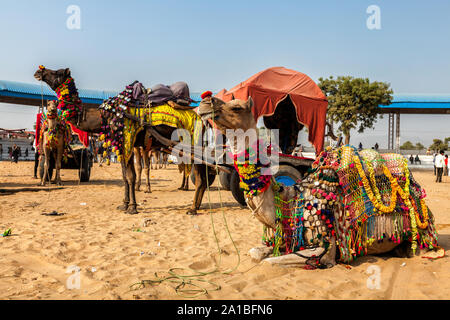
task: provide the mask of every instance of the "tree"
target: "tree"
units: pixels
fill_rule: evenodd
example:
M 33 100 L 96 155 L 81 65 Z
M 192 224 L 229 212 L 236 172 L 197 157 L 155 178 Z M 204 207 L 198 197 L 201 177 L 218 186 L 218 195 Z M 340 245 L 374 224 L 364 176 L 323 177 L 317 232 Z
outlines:
M 448 144 L 439 139 L 433 139 L 433 144 L 431 144 L 429 148 L 437 153 L 438 153 L 442 150 L 446 151 L 447 149 L 448 151 Z
M 327 79 L 319 78 L 319 86 L 327 97 L 329 105 L 327 116 L 329 122 L 341 124 L 338 129 L 345 137 L 345 144 L 350 144 L 350 133 L 352 129 L 357 129 L 360 134 L 367 128 L 373 128 L 380 111 L 379 105 L 391 105 L 393 91 L 390 87 L 390 84 L 381 82 L 371 82 L 366 78 L 354 78 L 350 76 L 342 76 L 335 79 L 331 76 Z
M 412 142 L 408 141 L 407 141 L 402 145 L 401 144 L 400 149 L 403 150 L 414 150 L 415 148 L 415 147 Z
M 416 142 L 415 149 L 420 150 L 421 150 L 425 149 L 424 145 L 422 145 L 419 141 L 417 144 Z

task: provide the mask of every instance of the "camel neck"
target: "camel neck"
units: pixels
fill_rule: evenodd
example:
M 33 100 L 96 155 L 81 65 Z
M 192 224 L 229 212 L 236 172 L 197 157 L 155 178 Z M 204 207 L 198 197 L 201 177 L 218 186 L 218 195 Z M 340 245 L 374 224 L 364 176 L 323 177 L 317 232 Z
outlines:
M 265 146 L 263 140 L 258 140 L 255 144 L 241 152 L 234 154 L 234 165 L 240 177 L 240 186 L 246 195 L 251 197 L 256 196 L 266 191 L 269 187 L 271 182 L 270 165 L 268 157 L 262 157 Z

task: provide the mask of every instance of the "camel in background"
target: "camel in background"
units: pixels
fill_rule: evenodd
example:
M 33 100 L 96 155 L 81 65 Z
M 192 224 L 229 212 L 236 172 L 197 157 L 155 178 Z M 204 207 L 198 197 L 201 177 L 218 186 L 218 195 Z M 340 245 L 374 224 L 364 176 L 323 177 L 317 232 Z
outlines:
M 49 179 L 48 172 L 50 165 L 50 157 L 53 155 L 55 159 L 55 168 L 56 172 L 54 182 L 58 185 L 62 185 L 60 174 L 62 158 L 66 147 L 66 143 L 70 138 L 70 133 L 64 121 L 58 116 L 57 103 L 56 101 L 49 101 L 47 105 L 47 118 L 45 124 L 41 130 L 41 136 L 39 148 L 40 156 L 44 155 L 45 159 L 44 166 L 44 173 L 41 179 L 40 185 L 43 186 L 46 184 L 46 180 Z
M 157 150 L 152 149 L 146 152 L 143 147 L 135 147 L 133 150 L 135 158 L 135 168 L 137 177 L 135 189 L 136 191 L 140 191 L 140 187 L 142 183 L 142 171 L 144 168 L 146 180 L 146 188 L 145 193 L 151 193 L 150 170 L 156 170 L 157 170 L 157 164 L 154 169 L 153 165 L 150 160 L 156 154 L 162 154 L 162 158 L 165 164 L 164 168 L 167 168 L 168 158 L 168 154 Z M 189 176 L 188 172 L 189 166 L 185 164 L 179 164 L 178 167 L 179 172 L 182 174 L 182 182 L 180 187 L 178 190 L 189 191 Z
M 69 108 L 73 105 L 78 105 L 78 112 L 75 107 L 75 112 L 69 113 L 68 121 L 77 128 L 90 133 L 100 133 L 105 129 L 101 128 L 108 119 L 104 118 L 99 108 L 91 105 L 82 104 L 69 68 L 56 70 L 53 70 L 40 66 L 34 75 L 35 79 L 47 83 L 51 89 L 57 92 L 63 87 L 66 82 L 70 84 L 68 97 L 70 101 L 58 99 L 60 104 L 69 104 Z M 138 213 L 135 193 L 136 177 L 136 173 L 133 158 L 127 163 L 121 161 L 124 186 L 124 197 L 123 204 L 118 209 L 130 214 L 134 214 Z M 187 210 L 187 214 L 195 215 L 200 207 L 208 181 L 212 184 L 215 178 L 215 172 L 208 171 L 205 164 L 194 164 L 193 167 L 195 178 L 195 192 L 192 206 Z M 151 127 L 155 130 L 162 136 L 169 140 L 172 136 L 172 132 L 176 129 L 163 125 Z M 145 137 L 145 132 L 137 137 L 134 147 L 144 147 L 146 142 Z M 155 147 L 165 147 L 163 144 L 159 144 Z M 209 177 L 206 177 L 207 173 Z

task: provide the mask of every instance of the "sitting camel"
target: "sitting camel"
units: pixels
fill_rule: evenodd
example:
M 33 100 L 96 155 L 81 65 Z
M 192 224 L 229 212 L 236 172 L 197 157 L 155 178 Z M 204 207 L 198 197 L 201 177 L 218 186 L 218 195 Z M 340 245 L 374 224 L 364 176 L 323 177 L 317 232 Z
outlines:
M 61 162 L 67 146 L 70 140 L 70 130 L 62 119 L 58 116 L 57 103 L 56 101 L 49 101 L 47 105 L 47 113 L 41 131 L 41 136 L 39 148 L 40 156 L 44 155 L 45 159 L 44 168 L 44 173 L 41 179 L 40 185 L 44 186 L 48 178 L 48 172 L 50 165 L 50 158 L 52 154 L 55 159 L 55 167 L 56 171 L 54 183 L 58 185 L 62 185 L 61 177 L 60 176 Z
M 308 264 L 311 268 L 320 267 L 331 267 L 338 261 L 347 263 L 363 255 L 385 253 L 397 248 L 397 253 L 409 256 L 418 249 L 439 249 L 433 215 L 424 203 L 425 193 L 413 178 L 402 156 L 393 154 L 380 155 L 373 150 L 359 152 L 352 147 L 348 146 L 322 152 L 314 163 L 309 175 L 292 187 L 284 187 L 277 184 L 264 170 L 271 170 L 260 161 L 257 147 L 261 147 L 259 141 L 255 144 L 241 145 L 241 150 L 235 150 L 235 165 L 240 175 L 241 185 L 244 189 L 247 204 L 253 214 L 265 227 L 266 233 L 263 239 L 264 247 L 255 248 L 250 251 L 250 255 L 257 260 L 261 260 L 272 254 L 275 256 L 264 260 L 270 263 L 287 265 Z M 247 101 L 235 100 L 226 103 L 214 97 L 206 97 L 200 104 L 198 113 L 204 121 L 212 119 L 219 130 L 224 134 L 230 129 L 257 130 L 256 123 L 252 113 L 253 101 L 251 97 Z M 258 156 L 257 161 L 250 162 L 247 158 L 253 149 Z

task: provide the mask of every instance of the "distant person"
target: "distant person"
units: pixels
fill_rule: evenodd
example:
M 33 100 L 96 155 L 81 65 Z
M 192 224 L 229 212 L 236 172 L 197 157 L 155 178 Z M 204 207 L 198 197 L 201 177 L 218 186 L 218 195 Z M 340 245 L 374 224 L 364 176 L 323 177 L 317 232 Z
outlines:
M 28 148 L 26 148 L 25 153 L 25 157 L 27 161 L 29 155 Z
M 36 145 L 36 141 L 34 138 L 33 143 L 33 147 L 32 147 L 34 151 L 35 155 L 34 156 L 34 179 L 38 179 L 37 172 L 37 171 L 39 164 L 39 153 L 38 149 Z
M 440 154 L 436 156 L 435 166 L 437 171 L 436 183 L 437 182 L 439 183 L 442 182 L 442 177 L 445 163 L 444 160 L 444 151 L 440 151 Z
M 421 163 L 421 161 L 418 155 L 416 155 L 414 161 L 415 159 L 415 164 L 419 163 L 420 165 Z
M 427 149 L 426 155 L 431 155 L 431 150 L 429 149 Z
M 378 151 L 379 147 L 378 143 L 376 143 L 374 147 L 376 151 Z
M 414 158 L 412 154 L 409 159 L 411 164 L 414 164 Z
M 433 161 L 434 171 L 434 175 L 438 174 L 437 173 L 436 166 L 436 160 L 437 154 L 436 152 L 433 156 Z
M 14 163 L 18 163 L 19 156 L 20 154 L 20 150 L 15 143 L 12 150 L 12 158 Z
M 363 148 L 363 146 L 361 142 L 359 144 L 359 150 L 361 151 Z
M 445 155 L 444 162 L 445 166 L 444 167 L 444 176 L 448 176 L 449 174 L 448 159 L 448 155 Z
M 103 144 L 101 142 L 98 144 L 97 153 L 99 166 L 102 167 L 102 165 L 104 161 L 105 160 L 103 155 L 105 150 L 103 147 Z
M 0 144 L 0 162 L 2 160 L 3 150 L 3 146 L 4 145 Z

